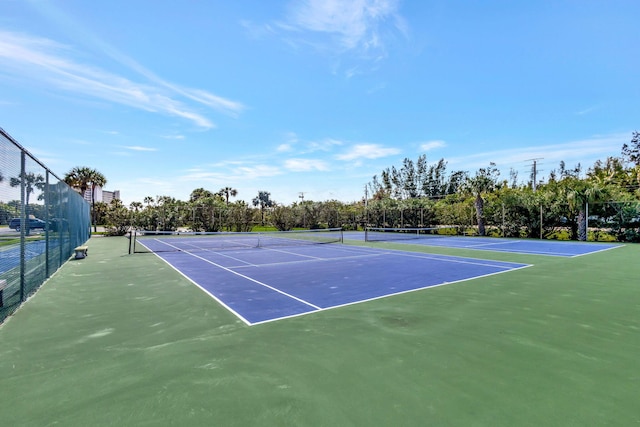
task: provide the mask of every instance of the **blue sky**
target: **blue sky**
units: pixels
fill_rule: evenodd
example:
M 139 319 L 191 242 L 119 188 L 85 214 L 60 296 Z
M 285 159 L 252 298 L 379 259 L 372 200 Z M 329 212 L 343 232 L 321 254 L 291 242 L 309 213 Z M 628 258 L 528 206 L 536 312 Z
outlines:
M 512 167 L 526 181 L 535 157 L 543 176 L 560 164 L 591 166 L 595 160 L 619 155 L 621 147 L 640 126 L 640 32 L 638 28 L 640 1 L 552 0 L 527 1 L 483 0 L 297 0 L 178 1 L 108 0 L 0 0 L 0 126 L 60 176 L 75 166 L 90 166 L 107 176 L 107 190 L 119 190 L 125 203 L 163 195 L 185 200 L 196 187 L 214 191 L 229 186 L 238 189 L 237 199 L 251 201 L 260 190 L 269 191 L 274 201 L 287 204 L 304 199 L 353 201 L 362 198 L 365 184 L 384 169 L 425 153 L 431 164 L 445 157 L 449 170 L 474 171 L 495 161 L 506 179 Z

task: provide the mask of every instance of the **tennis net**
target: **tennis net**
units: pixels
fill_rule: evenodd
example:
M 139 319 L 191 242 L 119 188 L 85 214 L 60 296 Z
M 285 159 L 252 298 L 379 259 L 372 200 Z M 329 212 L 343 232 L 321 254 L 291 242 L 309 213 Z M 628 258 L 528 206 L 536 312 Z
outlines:
M 443 237 L 455 235 L 456 231 L 455 227 L 405 228 L 393 228 L 367 227 L 365 230 L 365 241 L 369 242 L 384 241 L 404 240 L 421 239 L 437 237 Z
M 202 250 L 216 251 L 284 246 L 291 246 L 336 243 L 343 243 L 343 233 L 341 228 L 332 228 L 328 229 L 260 232 L 191 232 L 149 231 L 139 230 L 130 232 L 129 253 L 150 253 L 180 251 L 191 252 Z

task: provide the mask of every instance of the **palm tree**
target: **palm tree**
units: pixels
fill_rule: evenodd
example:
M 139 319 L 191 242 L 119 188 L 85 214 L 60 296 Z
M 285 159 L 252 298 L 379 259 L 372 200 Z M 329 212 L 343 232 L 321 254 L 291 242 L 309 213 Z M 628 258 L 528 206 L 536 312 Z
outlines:
M 10 187 L 17 187 L 24 183 L 25 189 L 25 194 L 26 198 L 25 203 L 28 207 L 29 203 L 30 194 L 37 188 L 42 190 L 45 185 L 45 180 L 43 176 L 39 174 L 35 174 L 31 172 L 29 173 L 25 173 L 20 177 L 12 177 L 10 180 Z
M 226 205 L 230 204 L 229 203 L 229 196 L 233 197 L 237 196 L 238 193 L 236 189 L 230 187 L 226 187 L 219 190 L 218 194 L 224 197 L 226 201 Z
M 93 215 L 94 231 L 95 233 L 97 230 L 96 218 L 95 199 L 95 189 L 98 187 L 103 187 L 106 185 L 107 181 L 103 174 L 92 168 L 91 173 L 91 182 L 90 180 L 91 188 L 91 203 Z
M 209 198 L 213 198 L 215 195 L 210 191 L 203 188 L 200 188 L 193 190 L 190 195 L 190 202 L 194 202 L 199 200 L 202 199 Z
M 258 196 L 253 199 L 252 202 L 254 206 L 260 206 L 261 214 L 261 225 L 264 225 L 264 208 L 273 206 L 274 202 L 270 198 L 270 193 L 266 191 L 259 191 Z
M 103 187 L 107 181 L 103 174 L 94 169 L 87 167 L 74 167 L 65 175 L 64 180 L 67 184 L 74 188 L 79 189 L 82 197 L 84 197 L 87 189 L 91 188 L 91 198 L 92 216 L 94 224 L 94 231 L 98 230 L 95 221 L 95 189 L 98 187 Z
M 31 172 L 27 173 L 23 173 L 20 177 L 14 177 L 10 178 L 10 187 L 18 187 L 24 185 L 25 199 L 25 210 L 27 214 L 27 219 L 29 216 L 29 202 L 31 193 L 37 189 L 43 190 L 45 186 L 45 178 L 41 175 Z M 29 227 L 26 227 L 27 235 L 29 232 Z
M 572 238 L 576 238 L 580 241 L 586 241 L 588 236 L 587 223 L 588 216 L 587 211 L 588 204 L 597 202 L 605 198 L 608 193 L 607 187 L 596 180 L 589 181 L 587 180 L 574 180 L 572 179 L 567 182 L 566 193 L 567 200 L 569 204 L 569 208 L 574 211 L 578 210 L 577 221 L 577 233 L 573 233 Z
M 480 168 L 474 177 L 467 178 L 466 182 L 463 188 L 464 191 L 471 194 L 475 197 L 474 202 L 478 227 L 478 233 L 481 237 L 486 235 L 484 212 L 484 195 L 495 190 L 497 187 L 497 178 L 499 175 L 499 170 L 495 167 L 495 163 L 491 162 L 488 168 Z
M 86 190 L 89 188 L 91 172 L 92 170 L 87 167 L 74 167 L 66 174 L 64 178 L 64 182 L 74 189 L 79 190 L 81 196 L 84 197 Z

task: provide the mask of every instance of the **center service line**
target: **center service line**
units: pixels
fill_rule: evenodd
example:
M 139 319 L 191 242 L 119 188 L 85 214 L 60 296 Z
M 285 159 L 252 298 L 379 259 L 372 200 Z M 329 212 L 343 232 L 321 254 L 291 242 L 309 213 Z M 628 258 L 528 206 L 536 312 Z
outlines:
M 283 295 L 302 303 L 313 308 L 317 310 L 322 310 L 322 308 L 283 291 L 266 284 L 250 277 L 242 274 L 220 265 L 214 262 L 200 256 L 194 254 L 190 252 L 183 252 L 202 260 L 219 268 L 238 276 L 272 290 Z M 167 243 L 167 245 L 175 247 L 176 246 L 171 245 Z

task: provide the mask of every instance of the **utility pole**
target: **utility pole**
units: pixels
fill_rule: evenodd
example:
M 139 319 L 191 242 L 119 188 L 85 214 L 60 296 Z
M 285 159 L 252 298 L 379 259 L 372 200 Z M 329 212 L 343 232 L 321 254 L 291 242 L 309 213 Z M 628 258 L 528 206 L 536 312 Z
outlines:
M 534 192 L 536 191 L 537 179 L 537 160 L 541 160 L 544 158 L 535 158 L 533 159 L 529 159 L 526 161 L 532 161 L 532 188 Z
M 537 178 L 537 160 L 541 160 L 544 158 L 533 158 L 535 159 L 530 159 L 527 161 L 532 161 L 532 178 L 533 178 L 532 182 L 532 186 L 533 192 L 536 192 Z M 542 239 L 543 235 L 543 206 L 541 203 L 540 208 L 540 239 Z
M 364 187 L 365 194 L 364 201 L 365 225 L 365 229 L 366 231 L 366 227 L 369 225 L 368 216 L 368 189 L 366 184 Z
M 365 195 L 364 201 L 365 209 L 367 208 L 368 204 L 368 189 L 366 185 L 365 185 L 364 189 Z
M 306 228 L 306 212 L 304 206 L 302 206 L 304 202 L 304 192 L 299 192 L 299 196 L 298 196 L 301 200 L 301 205 L 303 212 L 303 228 Z

